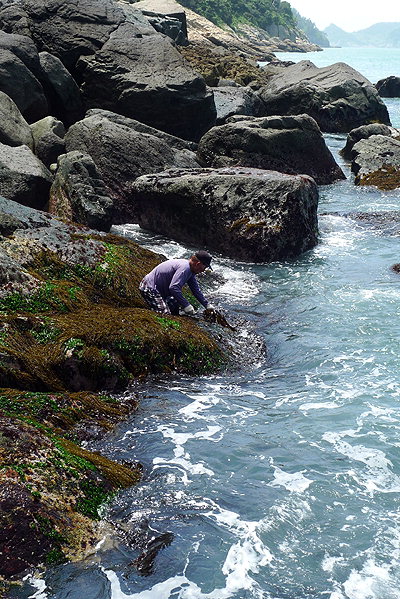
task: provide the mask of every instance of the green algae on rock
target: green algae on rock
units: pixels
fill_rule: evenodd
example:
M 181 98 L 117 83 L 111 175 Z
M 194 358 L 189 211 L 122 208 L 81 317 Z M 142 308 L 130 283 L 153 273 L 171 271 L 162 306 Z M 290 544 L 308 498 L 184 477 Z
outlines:
M 138 289 L 142 277 L 165 258 L 125 238 L 96 232 L 81 226 L 65 223 L 48 215 L 0 198 L 0 213 L 12 226 L 3 228 L 0 237 L 0 571 L 0 597 L 2 590 L 1 577 L 7 579 L 39 564 L 52 564 L 87 553 L 98 540 L 98 520 L 101 507 L 118 489 L 135 484 L 140 478 L 141 468 L 124 466 L 79 446 L 79 441 L 89 438 L 91 433 L 109 429 L 136 407 L 136 402 L 118 401 L 100 392 L 124 388 L 135 379 L 151 373 L 185 372 L 198 374 L 215 371 L 224 361 L 224 354 L 216 340 L 192 319 L 160 315 L 147 309 Z
M 211 336 L 188 318 L 171 318 L 167 322 L 146 308 L 138 289 L 141 278 L 164 258 L 125 238 L 102 234 L 79 226 L 69 225 L 50 218 L 39 226 L 14 230 L 11 236 L 0 241 L 0 252 L 13 261 L 13 269 L 9 269 L 2 275 L 5 282 L 0 293 L 0 386 L 36 391 L 43 391 L 123 389 L 136 377 L 148 374 L 177 371 L 202 373 L 215 371 L 223 362 L 223 353 Z M 41 217 L 24 212 L 21 216 L 20 207 L 17 214 L 20 221 Z M 12 212 L 11 202 L 4 206 Z
M 134 484 L 140 477 L 140 471 L 113 462 L 102 456 L 81 448 L 71 441 L 62 438 L 36 420 L 14 410 L 10 409 L 12 393 L 0 393 L 2 401 L 6 396 L 9 401 L 8 410 L 1 410 L 0 439 L 0 513 L 1 525 L 0 546 L 0 575 L 7 577 L 20 573 L 29 567 L 41 563 L 53 563 L 73 558 L 86 553 L 98 538 L 97 523 L 100 507 L 120 488 Z

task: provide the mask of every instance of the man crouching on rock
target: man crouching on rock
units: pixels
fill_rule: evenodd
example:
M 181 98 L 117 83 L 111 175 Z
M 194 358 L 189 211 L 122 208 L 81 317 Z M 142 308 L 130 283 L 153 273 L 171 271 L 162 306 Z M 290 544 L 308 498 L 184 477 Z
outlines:
M 195 298 L 206 308 L 212 308 L 201 292 L 195 275 L 200 273 L 209 268 L 212 270 L 210 265 L 212 257 L 208 252 L 201 250 L 192 255 L 189 259 L 171 259 L 161 263 L 143 278 L 140 284 L 139 289 L 144 299 L 151 309 L 163 314 L 182 315 L 195 315 L 195 308 L 186 300 L 182 293 L 183 286 L 187 284 Z

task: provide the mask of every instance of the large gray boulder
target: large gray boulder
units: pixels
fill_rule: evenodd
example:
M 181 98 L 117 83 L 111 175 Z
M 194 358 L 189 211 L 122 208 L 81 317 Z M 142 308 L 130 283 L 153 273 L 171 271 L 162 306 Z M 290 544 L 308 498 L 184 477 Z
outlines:
M 317 123 L 307 115 L 302 116 L 251 118 L 242 120 L 237 117 L 234 121 L 211 129 L 200 140 L 198 150 L 198 159 L 203 165 L 211 167 L 220 167 L 237 165 L 278 171 L 290 174 L 306 174 L 312 176 L 318 184 L 327 184 L 346 177 L 335 161 L 325 142 Z
M 351 159 L 352 155 L 352 150 L 355 144 L 362 139 L 366 139 L 373 135 L 378 135 L 391 136 L 393 132 L 392 128 L 386 125 L 377 123 L 373 123 L 371 124 L 362 126 L 354 129 L 349 133 L 347 137 L 346 144 L 340 152 L 344 158 Z
M 287 175 L 277 172 L 237 167 L 221 169 L 198 169 L 190 171 L 172 170 L 161 173 L 143 176 L 137 179 L 133 186 L 133 197 L 140 226 L 152 230 L 182 242 L 209 248 L 236 259 L 254 262 L 269 262 L 294 257 L 317 245 L 317 218 L 318 188 L 312 177 Z
M 84 110 L 80 91 L 77 84 L 69 72 L 64 66 L 60 59 L 47 52 L 41 52 L 39 55 L 40 62 L 43 72 L 43 83 L 49 106 L 49 112 L 63 122 L 67 127 L 84 117 Z
M 56 56 L 61 60 L 68 70 L 74 72 L 75 64 L 80 56 L 96 53 L 108 39 L 111 32 L 121 23 L 125 21 L 125 14 L 120 5 L 112 0 L 81 0 L 77 1 L 53 0 L 22 0 L 22 5 L 29 19 L 31 35 L 39 50 L 48 52 Z
M 223 124 L 231 117 L 235 115 L 258 116 L 262 115 L 264 107 L 262 102 L 257 94 L 250 87 L 228 86 L 219 86 L 212 88 L 217 114 L 216 125 Z
M 354 145 L 352 152 L 353 157 L 351 169 L 355 174 L 355 185 L 373 185 L 383 190 L 388 190 L 400 188 L 400 140 L 387 136 L 375 135 L 366 139 L 362 139 Z
M 98 110 L 89 112 L 86 118 L 71 126 L 65 137 L 67 152 L 77 150 L 91 156 L 114 204 L 114 223 L 131 222 L 135 218 L 131 200 L 133 182 L 138 176 L 149 173 L 161 171 L 171 167 L 191 168 L 199 166 L 195 154 L 192 150 L 193 144 L 155 130 L 131 119 L 105 111 Z
M 33 149 L 33 136 L 29 125 L 23 117 L 14 101 L 6 94 L 0 91 L 0 143 L 12 146 L 26 145 Z
M 380 80 L 376 83 L 376 87 L 380 96 L 383 97 L 389 97 L 391 98 L 396 97 L 400 97 L 400 77 L 396 76 L 390 76 Z
M 41 118 L 48 114 L 48 106 L 40 80 L 42 71 L 40 65 L 38 53 L 34 44 L 31 39 L 25 36 L 10 34 L 0 31 L 0 90 L 8 95 L 15 103 L 26 120 L 32 122 Z
M 291 66 L 279 68 L 275 67 L 271 70 L 272 75 L 267 85 L 260 90 L 260 96 L 265 105 L 265 115 L 296 115 L 306 113 L 315 119 L 323 132 L 347 132 L 362 125 L 377 121 L 386 124 L 390 124 L 388 112 L 386 107 L 372 83 L 350 66 L 344 63 L 338 63 L 318 69 L 311 61 L 302 61 Z
M 84 57 L 79 61 L 80 75 L 83 82 L 81 89 L 87 106 L 109 110 L 140 121 L 178 137 L 195 141 L 215 123 L 216 112 L 212 93 L 206 87 L 204 79 L 196 73 L 173 45 L 170 40 L 154 31 L 148 35 L 143 35 L 141 28 L 134 23 L 126 22 L 118 27 L 111 35 L 109 39 L 95 55 Z
M 57 170 L 53 184 L 50 191 L 49 212 L 68 221 L 73 221 L 98 230 L 108 231 L 111 227 L 113 202 L 107 193 L 105 186 L 98 173 L 95 165 L 91 157 L 78 151 L 74 151 L 58 157 Z
M 52 182 L 52 175 L 38 159 L 27 146 L 10 147 L 0 143 L 0 195 L 8 199 L 24 205 L 39 209 L 43 209 L 47 206 L 49 190 Z

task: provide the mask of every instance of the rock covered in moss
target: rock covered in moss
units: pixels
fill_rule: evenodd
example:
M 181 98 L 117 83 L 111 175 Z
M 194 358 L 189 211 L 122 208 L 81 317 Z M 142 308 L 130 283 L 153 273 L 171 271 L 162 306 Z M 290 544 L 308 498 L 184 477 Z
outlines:
M 164 318 L 146 309 L 139 291 L 140 280 L 163 258 L 126 239 L 63 223 L 47 215 L 0 198 L 0 211 L 17 219 L 12 237 L 0 239 L 0 252 L 6 257 L 0 296 L 0 386 L 34 390 L 95 390 L 124 388 L 135 377 L 149 373 L 178 371 L 189 372 L 195 367 L 197 372 L 209 372 L 217 369 L 223 361 L 223 353 L 214 340 L 188 318 Z
M 141 226 L 169 236 L 180 241 L 193 243 L 213 249 L 231 257 L 254 262 L 268 262 L 296 256 L 317 244 L 317 216 L 318 190 L 315 181 L 307 175 L 294 176 L 266 170 L 237 167 L 216 169 L 201 169 L 185 171 L 176 169 L 138 178 L 134 184 L 135 200 Z M 175 217 L 179 211 L 180 219 Z
M 355 175 L 355 185 L 373 185 L 383 190 L 388 190 L 395 189 L 400 187 L 400 140 L 394 138 L 389 136 L 378 135 L 374 135 L 366 139 L 362 139 L 353 146 L 352 153 L 353 158 L 351 167 Z
M 34 416 L 29 418 L 20 399 L 21 412 L 13 410 L 12 394 L 8 394 L 8 403 L 0 389 L 1 420 L 0 426 L 0 575 L 10 577 L 40 563 L 55 564 L 85 553 L 99 537 L 96 522 L 99 518 L 99 508 L 115 489 L 136 483 L 140 476 L 139 472 L 110 461 L 57 436 L 48 428 L 45 432 L 42 425 Z

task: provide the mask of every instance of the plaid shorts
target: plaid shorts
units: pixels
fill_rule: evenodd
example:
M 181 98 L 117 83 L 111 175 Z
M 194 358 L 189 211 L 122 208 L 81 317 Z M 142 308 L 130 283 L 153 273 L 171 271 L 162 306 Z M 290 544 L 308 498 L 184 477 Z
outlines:
M 139 285 L 139 289 L 142 296 L 150 308 L 155 311 L 160 313 L 167 314 L 178 314 L 179 308 L 179 304 L 172 296 L 167 298 L 164 300 L 160 294 L 156 289 L 149 287 L 144 279 L 143 279 Z

